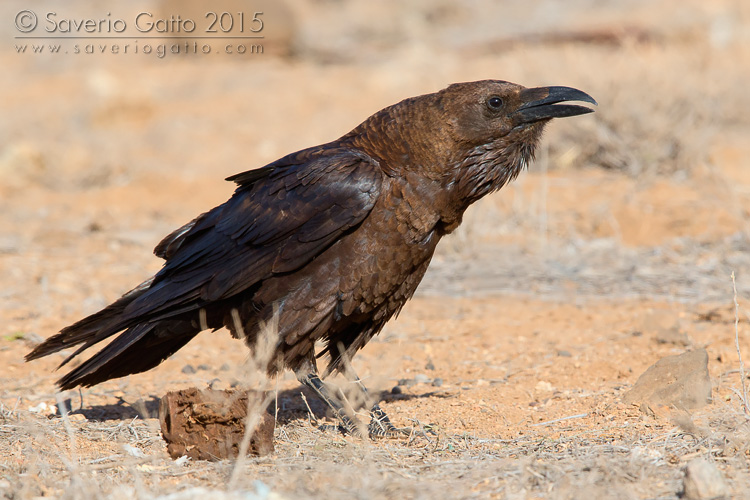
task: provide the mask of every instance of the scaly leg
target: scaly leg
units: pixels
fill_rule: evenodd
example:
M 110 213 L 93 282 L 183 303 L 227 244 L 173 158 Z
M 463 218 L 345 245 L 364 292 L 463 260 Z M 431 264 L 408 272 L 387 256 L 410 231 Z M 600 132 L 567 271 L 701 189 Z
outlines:
M 361 427 L 363 427 L 354 415 L 354 412 L 350 405 L 344 405 L 344 399 L 333 394 L 329 387 L 319 378 L 318 374 L 314 372 L 308 373 L 297 373 L 297 377 L 300 382 L 314 391 L 332 410 L 341 423 L 339 428 L 343 433 L 362 436 Z
M 339 428 L 345 433 L 361 436 L 364 427 L 354 415 L 354 411 L 348 403 L 343 394 L 337 395 L 319 377 L 314 363 L 309 363 L 295 372 L 298 379 L 301 383 L 314 391 L 334 412 L 341 423 Z M 411 433 L 410 429 L 399 429 L 394 426 L 385 412 L 375 402 L 370 411 L 371 420 L 367 428 L 367 432 L 370 438 L 391 438 L 402 437 Z M 365 402 L 370 400 L 367 390 L 359 378 L 355 376 L 355 381 L 362 392 Z

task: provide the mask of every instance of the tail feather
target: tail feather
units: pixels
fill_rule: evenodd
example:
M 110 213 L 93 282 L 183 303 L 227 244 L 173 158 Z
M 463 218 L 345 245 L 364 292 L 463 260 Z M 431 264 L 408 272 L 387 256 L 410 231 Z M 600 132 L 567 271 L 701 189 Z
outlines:
M 84 385 L 81 381 L 91 377 L 100 372 L 105 366 L 110 365 L 110 371 L 112 371 L 112 362 L 121 354 L 146 335 L 153 331 L 154 325 L 145 324 L 137 326 L 126 330 L 100 351 L 76 368 L 67 374 L 58 381 L 58 385 L 63 389 L 69 389 L 79 385 Z
M 135 326 L 120 334 L 116 339 L 81 365 L 62 377 L 58 382 L 61 389 L 66 390 L 79 386 L 89 387 L 107 380 L 145 371 L 155 367 L 194 338 L 201 330 L 189 321 L 183 320 L 170 320 Z
M 38 346 L 24 357 L 29 361 L 78 345 L 77 350 L 61 363 L 60 367 L 93 345 L 121 332 L 114 340 L 82 364 L 61 378 L 57 384 L 64 390 L 80 386 L 88 387 L 110 379 L 145 371 L 154 367 L 185 345 L 202 330 L 196 322 L 175 316 L 158 318 L 129 315 L 126 310 L 131 303 L 148 291 L 152 283 L 153 279 L 143 283 L 104 309 L 65 328 Z
M 57 334 L 49 338 L 25 356 L 25 360 L 29 361 L 40 358 L 79 344 L 85 344 L 80 349 L 63 361 L 62 366 L 79 353 L 94 344 L 105 339 L 130 326 L 123 320 L 123 312 L 129 304 L 148 290 L 154 278 L 146 281 L 100 311 L 85 318 L 63 329 Z

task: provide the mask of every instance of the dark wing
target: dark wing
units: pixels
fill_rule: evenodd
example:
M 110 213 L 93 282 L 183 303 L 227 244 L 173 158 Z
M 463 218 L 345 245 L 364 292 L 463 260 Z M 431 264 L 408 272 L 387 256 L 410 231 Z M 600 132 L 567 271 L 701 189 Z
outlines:
M 248 190 L 258 181 L 268 178 L 278 169 L 302 165 L 324 156 L 329 143 L 319 146 L 305 149 L 285 156 L 263 167 L 239 173 L 225 179 L 231 181 Z M 173 256 L 177 250 L 187 238 L 189 231 L 208 214 L 204 214 L 179 228 L 168 235 L 155 247 L 154 254 L 167 260 Z
M 79 344 L 79 349 L 65 360 L 64 364 L 87 348 L 121 331 L 126 330 L 114 343 L 60 382 L 67 388 L 82 383 L 91 385 L 120 374 L 120 368 L 132 374 L 117 361 L 124 351 L 138 351 L 137 346 L 158 344 L 162 348 L 143 356 L 140 370 L 152 367 L 182 346 L 200 331 L 177 316 L 252 289 L 271 276 L 295 271 L 308 263 L 348 231 L 354 230 L 369 214 L 380 194 L 382 173 L 375 161 L 356 151 L 333 147 L 319 146 L 290 155 L 260 169 L 239 174 L 231 178 L 239 184 L 233 196 L 225 203 L 200 216 L 168 236 L 156 247 L 155 253 L 167 260 L 157 274 L 106 308 L 62 330 L 27 355 L 27 361 Z
M 381 170 L 374 161 L 358 152 L 345 149 L 328 149 L 317 147 L 288 156 L 263 168 L 230 177 L 240 184 L 231 199 L 171 234 L 158 245 L 154 252 L 168 260 L 147 291 L 131 302 L 124 310 L 125 317 L 168 317 L 201 307 L 207 303 L 228 298 L 250 288 L 273 275 L 291 272 L 304 266 L 336 241 L 340 236 L 356 227 L 369 213 L 379 196 L 382 178 Z

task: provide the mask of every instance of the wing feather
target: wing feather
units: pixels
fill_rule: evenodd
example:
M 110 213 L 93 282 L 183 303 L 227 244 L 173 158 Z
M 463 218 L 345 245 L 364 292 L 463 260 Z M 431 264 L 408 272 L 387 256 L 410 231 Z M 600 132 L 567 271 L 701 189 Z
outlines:
M 373 208 L 380 193 L 382 173 L 378 165 L 357 151 L 314 148 L 296 153 L 259 170 L 238 174 L 229 178 L 240 184 L 231 199 L 169 235 L 157 246 L 156 253 L 166 259 L 164 266 L 156 275 L 150 288 L 126 307 L 125 315 L 132 317 L 165 317 L 201 307 L 210 302 L 225 299 L 252 288 L 273 275 L 292 272 L 304 266 L 364 220 Z

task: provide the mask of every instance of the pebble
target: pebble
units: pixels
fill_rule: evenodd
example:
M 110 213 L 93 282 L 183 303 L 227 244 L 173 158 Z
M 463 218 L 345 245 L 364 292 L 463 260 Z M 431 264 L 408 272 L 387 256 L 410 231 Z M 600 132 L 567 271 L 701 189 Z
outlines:
M 729 490 L 720 471 L 715 464 L 703 458 L 697 458 L 689 461 L 685 469 L 685 475 L 683 484 L 684 492 L 683 496 L 689 500 L 715 500 L 729 498 Z
M 211 370 L 211 367 L 207 364 L 201 364 L 197 366 L 197 370 L 206 371 Z
M 398 395 L 398 394 L 402 394 L 403 392 L 400 386 L 396 385 L 398 386 L 394 386 L 391 390 L 391 394 Z
M 146 456 L 143 451 L 129 444 L 124 444 L 122 447 L 125 452 L 132 457 L 139 458 L 143 458 Z
M 432 382 L 432 386 L 437 387 L 441 387 L 443 384 L 443 379 L 441 378 L 434 378 Z
M 430 378 L 423 374 L 419 374 L 415 375 L 414 379 L 416 383 L 428 383 L 430 380 Z
M 428 370 L 435 370 L 435 367 L 432 360 L 428 360 L 427 364 L 425 365 L 425 369 Z
M 545 392 L 550 392 L 554 391 L 554 388 L 550 382 L 546 381 L 539 381 L 535 386 L 535 390 Z
M 642 374 L 631 389 L 622 396 L 622 401 L 626 404 L 639 404 L 643 413 L 654 414 L 654 408 L 662 405 L 687 409 L 698 409 L 707 405 L 711 399 L 712 386 L 708 368 L 708 355 L 706 349 L 702 348 L 691 351 L 687 351 L 681 354 L 664 357 L 655 363 Z
M 196 371 L 194 367 L 192 365 L 188 364 L 183 367 L 181 371 L 185 374 L 192 374 L 196 373 Z
M 46 415 L 56 415 L 58 409 L 56 405 L 49 405 L 45 402 L 41 402 L 35 406 L 27 408 L 30 413 Z

